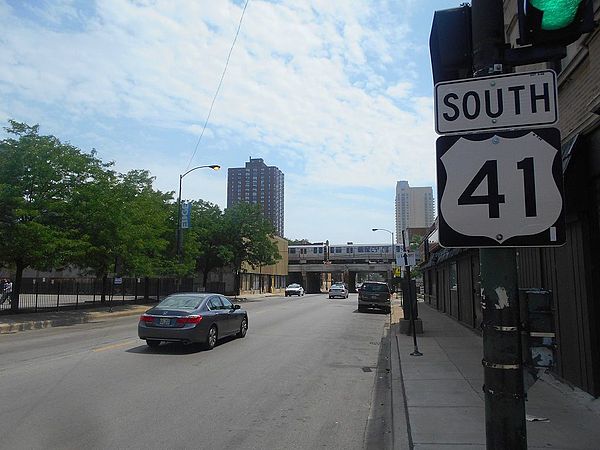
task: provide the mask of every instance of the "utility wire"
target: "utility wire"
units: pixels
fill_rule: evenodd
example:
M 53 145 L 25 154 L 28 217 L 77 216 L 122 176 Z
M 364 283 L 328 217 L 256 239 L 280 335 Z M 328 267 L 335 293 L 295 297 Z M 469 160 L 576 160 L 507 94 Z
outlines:
M 216 99 L 221 87 L 225 74 L 227 70 L 230 58 L 238 37 L 241 27 L 244 16 L 249 0 L 246 0 L 239 22 L 236 33 L 227 57 L 225 66 L 220 78 L 219 82 L 211 103 L 208 114 L 205 121 L 201 134 L 196 144 L 192 155 L 185 170 L 189 169 L 196 154 L 210 118 Z

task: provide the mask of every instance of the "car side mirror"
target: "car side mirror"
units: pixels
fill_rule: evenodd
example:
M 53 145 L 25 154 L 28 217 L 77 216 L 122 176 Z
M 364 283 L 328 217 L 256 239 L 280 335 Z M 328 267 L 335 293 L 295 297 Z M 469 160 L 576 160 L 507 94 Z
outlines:
M 237 305 L 233 305 L 233 309 L 236 310 L 240 309 L 241 307 L 242 306 L 235 304 Z

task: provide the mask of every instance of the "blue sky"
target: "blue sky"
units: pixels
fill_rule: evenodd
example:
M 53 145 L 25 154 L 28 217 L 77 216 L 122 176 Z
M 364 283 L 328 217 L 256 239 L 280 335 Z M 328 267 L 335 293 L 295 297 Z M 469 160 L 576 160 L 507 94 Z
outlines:
M 4 127 L 9 118 L 41 126 L 41 133 L 52 134 L 86 151 L 95 148 L 103 160 L 114 160 L 117 170 L 148 169 L 156 178 L 156 187 L 167 192 L 177 190 L 179 174 L 192 166 L 217 163 L 225 169 L 219 172 L 200 169 L 184 179 L 183 198 L 207 200 L 226 207 L 227 167 L 242 167 L 249 157 L 262 157 L 268 165 L 278 166 L 285 174 L 285 237 L 342 243 L 350 240 L 356 243 L 387 242 L 386 234 L 370 232 L 372 227 L 394 229 L 394 203 L 395 181 L 405 179 L 413 186 L 435 186 L 433 106 L 428 40 L 434 10 L 458 6 L 460 1 L 428 0 L 358 1 L 344 0 L 250 1 L 209 124 L 192 160 L 193 154 L 237 28 L 244 2 L 223 0 L 168 0 L 34 1 L 0 0 L 0 121 Z

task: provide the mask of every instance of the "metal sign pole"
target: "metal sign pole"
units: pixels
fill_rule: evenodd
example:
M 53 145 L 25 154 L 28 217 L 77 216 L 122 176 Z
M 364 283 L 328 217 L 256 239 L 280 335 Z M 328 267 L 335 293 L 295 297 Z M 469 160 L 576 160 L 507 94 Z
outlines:
M 407 250 L 405 238 L 405 230 L 402 230 L 403 253 L 405 268 L 405 278 L 407 283 L 407 287 L 406 291 L 408 294 L 408 299 L 410 306 L 411 321 L 411 325 L 413 337 L 414 351 L 409 355 L 414 356 L 423 356 L 423 353 L 419 352 L 416 333 L 416 310 L 417 312 L 416 303 L 416 293 L 415 293 L 413 302 L 412 281 L 411 283 L 410 267 L 408 264 Z
M 482 293 L 483 324 L 482 322 L 484 355 L 482 363 L 484 367 L 486 446 L 488 450 L 497 449 L 526 450 L 527 444 L 523 379 L 522 372 L 519 315 L 518 290 L 515 249 L 506 248 L 480 248 L 480 269 Z M 472 0 L 472 31 L 474 76 L 484 76 L 502 72 L 503 52 L 505 46 L 503 4 L 502 0 Z

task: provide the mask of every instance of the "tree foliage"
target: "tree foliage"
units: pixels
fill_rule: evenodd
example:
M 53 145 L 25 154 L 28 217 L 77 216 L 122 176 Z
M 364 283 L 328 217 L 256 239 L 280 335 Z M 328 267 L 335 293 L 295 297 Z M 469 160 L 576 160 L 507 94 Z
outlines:
M 4 128 L 9 137 L 0 141 L 0 233 L 0 263 L 15 266 L 16 276 L 12 307 L 17 308 L 22 272 L 28 266 L 41 269 L 66 265 L 87 248 L 88 242 L 77 237 L 68 220 L 73 200 L 84 185 L 105 167 L 93 153 L 86 154 L 70 144 L 60 142 L 56 137 L 39 135 L 39 127 L 9 120 L 10 127 Z
M 32 126 L 11 120 L 5 130 L 8 137 L 0 141 L 0 259 L 0 266 L 9 266 L 15 270 L 16 276 L 12 307 L 17 308 L 22 272 L 27 267 L 43 270 L 71 265 L 100 277 L 113 273 L 132 276 L 189 275 L 202 271 L 205 284 L 209 272 L 217 267 L 231 266 L 238 276 L 245 263 L 254 266 L 273 264 L 281 257 L 273 240 L 274 229 L 261 213 L 258 206 L 241 203 L 223 212 L 218 206 L 201 200 L 196 201 L 192 210 L 192 227 L 184 232 L 184 259 L 175 259 L 177 211 L 172 192 L 161 192 L 153 187 L 154 179 L 148 171 L 140 169 L 121 174 L 113 170 L 113 163 L 103 163 L 94 151 L 87 153 L 52 136 L 39 135 L 39 125 Z
M 188 272 L 195 270 L 202 273 L 203 285 L 205 287 L 210 270 L 225 266 L 231 258 L 231 252 L 227 243 L 225 234 L 223 230 L 223 214 L 220 208 L 212 203 L 200 200 L 192 204 L 191 228 L 184 233 L 184 269 Z
M 239 278 L 244 262 L 253 267 L 275 264 L 281 257 L 274 241 L 275 228 L 262 214 L 259 206 L 246 203 L 239 203 L 226 209 L 223 216 L 223 228 L 228 244 L 230 252 L 228 261 L 236 275 L 236 293 L 239 293 Z
M 310 245 L 311 243 L 311 241 L 307 239 L 287 239 L 289 245 Z

